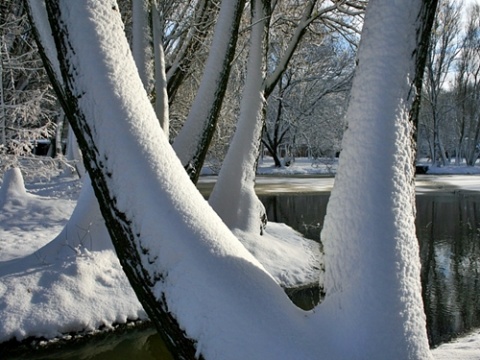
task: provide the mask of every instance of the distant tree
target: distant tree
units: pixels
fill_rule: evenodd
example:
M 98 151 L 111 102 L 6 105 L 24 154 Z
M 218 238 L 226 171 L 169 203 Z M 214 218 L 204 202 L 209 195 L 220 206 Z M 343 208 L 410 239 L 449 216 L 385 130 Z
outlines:
M 278 146 L 282 144 L 293 151 L 298 147 L 305 148 L 307 155 L 315 157 L 333 155 L 339 151 L 341 138 L 344 128 L 343 117 L 347 104 L 347 97 L 350 86 L 354 68 L 354 51 L 336 45 L 336 38 L 328 37 L 315 46 L 311 38 L 307 40 L 308 46 L 303 45 L 294 59 L 290 70 L 284 73 L 284 78 L 277 84 L 277 89 L 270 98 L 262 141 L 266 148 L 273 157 L 276 166 L 281 166 L 278 150 Z
M 458 2 L 449 0 L 441 0 L 432 33 L 432 37 L 428 54 L 425 74 L 423 108 L 423 118 L 421 124 L 424 135 L 426 135 L 430 146 L 429 155 L 435 165 L 438 160 L 441 165 L 447 164 L 447 153 L 444 142 L 445 138 L 441 131 L 447 127 L 445 123 L 448 118 L 448 112 L 452 111 L 453 109 L 448 102 L 444 101 L 444 95 L 449 81 L 448 76 L 453 70 L 454 62 L 459 52 L 458 35 L 460 31 L 460 14 L 462 7 Z
M 275 167 L 282 167 L 281 156 L 279 153 L 279 147 L 284 141 L 290 130 L 293 125 L 290 121 L 286 120 L 283 115 L 284 111 L 284 95 L 290 84 L 291 80 L 291 75 L 288 70 L 283 76 L 283 80 L 277 85 L 278 91 L 274 96 L 272 96 L 271 102 L 276 104 L 274 111 L 272 105 L 269 106 L 270 111 L 267 111 L 266 120 L 264 124 L 262 143 L 273 158 Z
M 464 154 L 466 162 L 469 166 L 474 166 L 480 154 L 480 46 L 480 5 L 476 4 L 468 10 L 469 15 L 466 30 L 461 45 L 461 51 L 457 63 L 457 72 L 454 84 L 454 97 L 458 134 L 458 144 L 457 148 L 459 152 Z
M 20 159 L 33 154 L 37 140 L 53 139 L 55 134 L 56 120 L 59 116 L 59 112 L 57 102 L 41 62 L 21 1 L 16 0 L 2 1 L 0 16 L 0 155 L 2 159 L 2 167 L 8 167 L 12 165 L 19 165 Z

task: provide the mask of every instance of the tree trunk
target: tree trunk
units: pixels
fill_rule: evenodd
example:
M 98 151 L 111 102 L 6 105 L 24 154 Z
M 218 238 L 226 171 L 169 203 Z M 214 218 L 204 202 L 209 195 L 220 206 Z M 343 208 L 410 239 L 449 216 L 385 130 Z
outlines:
M 214 133 L 217 121 L 226 90 L 227 84 L 238 36 L 238 30 L 245 0 L 222 1 L 219 19 L 215 28 L 215 32 L 210 52 L 200 86 L 186 121 L 173 143 L 173 147 L 193 182 L 197 182 L 209 146 Z
M 220 216 L 230 229 L 238 229 L 245 232 L 262 232 L 266 220 L 265 209 L 255 193 L 254 186 L 256 163 L 258 156 L 262 126 L 263 91 L 265 42 L 266 38 L 266 21 L 264 5 L 262 0 L 254 0 L 252 4 L 252 29 L 245 87 L 243 92 L 239 118 L 234 136 L 223 163 L 218 179 L 210 196 L 209 203 Z
M 155 1 L 152 11 L 152 21 L 154 49 L 155 79 L 155 110 L 161 126 L 168 139 L 169 137 L 169 103 L 167 89 L 167 82 L 165 64 L 165 58 L 163 46 L 163 26 L 160 25 L 161 21 L 159 13 L 158 5 Z
M 264 126 L 263 129 L 264 138 L 262 138 L 262 142 L 269 152 L 273 158 L 275 167 L 281 167 L 281 163 L 280 159 L 278 155 L 278 144 L 275 144 L 268 133 L 268 130 L 266 126 Z
M 141 79 L 148 94 L 151 94 L 153 90 L 153 70 L 152 66 L 153 62 L 153 49 L 151 44 L 152 42 L 151 0 L 134 0 L 132 3 L 132 51 Z
M 415 229 L 415 199 L 414 166 L 415 144 L 411 141 L 414 129 L 411 119 L 417 73 L 424 70 L 417 65 L 420 50 L 419 43 L 430 32 L 424 25 L 431 20 L 422 14 L 435 14 L 436 1 L 412 0 L 398 2 L 371 0 L 368 5 L 358 58 L 359 62 L 353 84 L 350 103 L 346 116 L 349 125 L 344 135 L 335 184 L 330 197 L 321 237 L 326 256 L 325 290 L 327 295 L 320 308 L 330 313 L 335 320 L 331 330 L 338 344 L 346 344 L 351 337 L 356 339 L 354 343 L 349 343 L 346 358 L 358 358 L 360 353 L 367 359 L 431 359 L 425 328 L 426 324 L 421 294 L 419 249 Z M 387 347 L 383 354 L 379 352 L 377 344 Z M 363 303 L 365 307 L 361 312 L 354 311 Z M 380 197 L 374 196 L 375 192 L 383 193 Z M 397 44 L 390 50 L 391 44 Z M 384 231 L 379 230 L 380 223 Z
M 94 1 L 78 2 L 48 0 L 47 7 L 58 49 L 58 54 L 66 86 L 65 92 L 69 105 L 67 114 L 77 136 L 101 211 L 123 268 L 143 306 L 176 358 L 189 359 L 207 357 L 211 359 L 245 359 L 258 357 L 264 359 L 303 354 L 306 343 L 301 338 L 293 343 L 284 329 L 299 329 L 306 326 L 300 322 L 290 324 L 292 318 L 300 315 L 283 291 L 259 263 L 232 234 L 191 182 L 167 141 L 145 94 L 126 40 L 123 35 L 123 25 L 115 7 L 110 3 Z M 270 320 L 263 323 L 243 322 L 242 317 L 253 319 L 260 314 Z M 255 289 L 257 301 L 252 307 L 250 289 Z M 291 342 L 287 352 L 279 345 Z M 245 334 L 252 342 L 249 346 L 242 338 Z M 261 336 L 252 336 L 252 330 Z
M 84 156 L 85 167 L 93 180 L 92 184 L 108 229 L 123 268 L 133 288 L 139 298 L 145 310 L 159 331 L 167 345 L 181 359 L 196 359 L 194 342 L 186 336 L 175 318 L 169 310 L 169 307 L 164 296 L 154 296 L 152 288 L 165 277 L 161 273 L 150 273 L 142 266 L 142 251 L 144 256 L 146 249 L 140 251 L 138 240 L 142 235 L 134 230 L 135 222 L 127 216 L 127 209 L 118 206 L 120 196 L 116 192 L 114 183 L 111 182 L 113 170 L 108 158 L 115 158 L 116 154 L 111 154 L 107 143 L 106 148 L 98 147 L 104 134 L 98 129 L 106 119 L 105 114 L 101 114 L 103 110 L 85 104 L 83 98 L 99 99 L 107 93 L 96 94 L 91 90 L 92 81 L 99 81 L 115 96 L 110 97 L 111 106 L 116 100 L 114 99 L 123 88 L 114 88 L 118 78 L 138 76 L 138 73 L 131 73 L 134 68 L 133 58 L 127 57 L 126 66 L 116 67 L 107 60 L 117 57 L 122 51 L 113 47 L 115 41 L 111 34 L 120 38 L 116 42 L 120 49 L 123 49 L 123 54 L 128 53 L 128 44 L 125 39 L 122 39 L 123 25 L 117 7 L 102 3 L 91 3 L 74 4 L 67 1 L 46 0 L 48 16 L 58 51 L 57 52 L 61 71 L 66 84 L 65 97 L 68 108 L 65 109 Z M 71 32 L 77 23 L 73 17 L 96 18 L 92 20 L 89 41 L 74 36 L 79 33 Z M 81 46 L 88 42 L 97 52 L 107 58 L 90 64 L 87 59 L 90 49 L 87 49 L 87 54 Z M 96 75 L 85 82 L 78 77 L 79 72 Z M 135 84 L 135 91 L 143 93 L 143 86 L 139 78 Z M 110 35 L 98 27 L 109 26 Z M 135 106 L 134 104 L 126 104 L 122 111 L 130 111 L 125 108 Z M 121 102 L 127 100 L 125 95 L 118 100 Z M 119 145 L 123 147 L 122 140 L 120 138 L 111 142 L 121 141 Z M 156 119 L 154 114 L 149 114 L 150 118 Z M 116 72 L 113 79 L 108 76 Z M 148 100 L 142 104 L 145 107 L 148 104 Z M 108 125 L 110 131 L 115 125 Z M 114 54 L 114 57 L 108 58 L 108 56 Z M 83 52 L 84 57 L 78 54 Z

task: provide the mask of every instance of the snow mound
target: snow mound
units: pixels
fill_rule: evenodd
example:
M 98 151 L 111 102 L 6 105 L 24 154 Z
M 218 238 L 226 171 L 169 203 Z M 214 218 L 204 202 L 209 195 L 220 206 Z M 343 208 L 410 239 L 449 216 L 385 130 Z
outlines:
M 19 168 L 11 168 L 5 172 L 2 186 L 0 189 L 0 207 L 4 204 L 10 199 L 15 197 L 22 196 L 22 197 L 27 195 L 23 178 L 21 172 Z
M 293 288 L 318 283 L 323 284 L 323 253 L 322 255 L 320 244 L 312 240 L 304 238 L 301 234 L 285 224 L 272 222 L 268 222 L 263 235 L 255 235 L 251 233 L 243 233 L 237 230 L 233 231 L 243 244 L 276 280 L 283 288 Z
M 457 339 L 452 342 L 443 344 L 437 348 L 432 350 L 435 360 L 478 360 L 480 357 L 480 332 L 478 329 L 477 331 L 464 337 Z
M 0 279 L 0 342 L 15 338 L 20 341 L 30 336 L 52 338 L 67 333 L 94 330 L 135 319 L 145 319 L 146 315 L 135 295 L 122 269 L 112 246 L 101 251 L 91 251 L 81 244 L 63 244 L 63 251 L 59 240 L 52 242 L 53 238 L 62 240 L 62 229 L 72 213 L 76 201 L 34 195 L 26 191 L 21 173 L 17 168 L 6 173 L 0 193 Z M 45 185 L 51 193 L 65 193 L 70 183 L 59 181 L 60 186 Z
M 0 190 L 0 261 L 8 260 L 30 254 L 54 238 L 60 231 L 75 207 L 75 201 L 71 200 L 34 195 L 26 191 L 20 170 L 12 169 L 4 175 L 3 184 Z M 60 189 L 71 185 L 70 181 L 64 182 L 57 179 L 59 185 L 42 185 L 47 188 L 50 194 Z
M 0 342 L 15 338 L 19 341 L 31 336 L 37 337 L 52 338 L 69 332 L 91 331 L 104 327 L 111 327 L 115 324 L 145 318 L 145 314 L 121 268 L 115 253 L 111 251 L 92 252 L 85 251 L 66 260 L 50 263 L 44 263 L 34 255 L 0 263 L 0 317 L 2 321 L 0 327 Z

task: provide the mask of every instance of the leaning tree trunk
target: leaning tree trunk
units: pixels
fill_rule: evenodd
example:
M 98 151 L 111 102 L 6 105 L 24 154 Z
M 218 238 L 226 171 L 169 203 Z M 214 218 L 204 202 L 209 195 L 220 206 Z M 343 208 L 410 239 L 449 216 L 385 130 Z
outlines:
M 266 221 L 265 209 L 255 193 L 254 187 L 256 163 L 258 157 L 262 127 L 262 111 L 264 99 L 263 95 L 264 61 L 266 35 L 266 13 L 263 0 L 254 0 L 252 4 L 252 30 L 245 88 L 243 92 L 239 118 L 234 136 L 223 163 L 218 179 L 210 196 L 209 203 L 221 217 L 230 229 L 238 229 L 245 232 L 261 233 Z
M 212 44 L 198 92 L 185 123 L 174 141 L 173 147 L 193 182 L 197 182 L 204 161 L 214 132 L 226 90 L 230 71 L 235 52 L 239 25 L 244 6 L 246 0 L 232 0 L 230 1 L 222 1 L 219 18 L 216 26 Z
M 95 113 L 96 109 L 82 102 L 83 98 L 109 96 L 112 103 L 116 101 L 115 90 L 111 89 L 111 94 L 90 94 L 90 86 L 98 79 L 90 78 L 83 81 L 77 75 L 90 66 L 97 66 L 100 74 L 104 73 L 104 85 L 107 87 L 117 80 L 111 78 L 111 73 L 119 70 L 108 63 L 96 62 L 89 64 L 85 57 L 77 56 L 85 44 L 75 36 L 85 30 L 90 36 L 92 53 L 100 53 L 108 58 L 108 51 L 100 48 L 113 46 L 114 42 L 108 34 L 97 32 L 95 26 L 102 24 L 111 27 L 112 34 L 121 34 L 122 25 L 117 5 L 99 4 L 84 4 L 77 6 L 54 0 L 47 0 L 46 4 L 49 20 L 55 40 L 60 67 L 64 82 L 66 114 L 76 135 L 83 154 L 85 166 L 92 179 L 92 184 L 108 229 L 123 268 L 135 292 L 139 294 L 142 305 L 152 321 L 156 324 L 166 343 L 179 359 L 194 359 L 196 351 L 193 340 L 189 339 L 169 310 L 164 297 L 155 297 L 152 291 L 145 291 L 146 287 L 154 287 L 156 282 L 161 281 L 163 274 L 150 273 L 142 267 L 142 252 L 137 249 L 135 244 L 142 236 L 134 227 L 124 208 L 118 206 L 118 198 L 111 181 L 113 171 L 109 162 L 110 155 L 109 150 L 97 145 L 101 142 L 102 134 L 98 129 L 106 115 L 100 117 Z M 90 30 L 75 28 L 75 22 L 71 15 L 87 18 L 95 13 L 95 22 Z M 128 70 L 136 69 L 131 58 L 130 69 L 125 68 L 123 72 L 116 74 L 117 78 L 138 76 L 138 73 L 128 74 Z M 120 37 L 119 45 L 125 53 L 129 53 L 127 41 L 122 42 Z M 141 93 L 145 91 L 140 80 L 135 85 L 142 85 L 135 90 Z M 140 114 L 143 110 L 138 109 L 138 105 L 131 104 Z M 120 52 L 113 52 L 113 57 L 118 56 Z M 112 22 L 111 17 L 117 17 L 117 21 Z M 70 5 L 76 9 L 71 12 Z
M 151 11 L 152 7 L 152 0 L 136 0 L 132 2 L 132 53 L 140 76 L 146 90 L 149 94 L 153 92 L 153 83 L 154 71 L 152 66 L 153 62 L 152 31 L 152 15 Z
M 155 110 L 161 126 L 168 139 L 169 137 L 169 102 L 167 90 L 167 80 L 166 73 L 165 56 L 163 46 L 163 26 L 161 22 L 158 6 L 156 0 L 153 5 L 152 13 L 152 22 L 154 58 L 154 68 L 155 90 Z

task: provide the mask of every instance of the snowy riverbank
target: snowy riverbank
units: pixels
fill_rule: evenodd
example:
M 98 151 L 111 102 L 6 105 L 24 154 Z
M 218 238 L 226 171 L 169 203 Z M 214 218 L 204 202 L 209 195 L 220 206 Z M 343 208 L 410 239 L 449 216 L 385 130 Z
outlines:
M 14 179 L 8 188 L 2 184 L 0 188 L 0 288 L 0 343 L 14 337 L 20 340 L 31 336 L 51 338 L 78 331 L 94 331 L 101 327 L 109 327 L 135 319 L 146 319 L 145 314 L 129 286 L 112 249 L 92 251 L 89 244 L 93 241 L 91 229 L 87 228 L 76 229 L 69 236 L 82 238 L 83 248 L 71 248 L 67 242 L 56 248 L 45 247 L 63 228 L 74 209 L 81 185 L 78 179 L 61 175 L 48 182 L 27 183 L 25 193 L 22 182 Z M 297 259 L 305 256 L 294 252 L 303 251 L 307 254 L 313 254 L 311 244 L 298 237 L 292 242 L 291 230 L 281 225 L 272 224 L 266 231 L 281 242 L 273 246 L 275 252 L 281 251 L 283 255 L 275 254 L 265 241 L 259 246 L 252 242 L 250 249 L 279 282 L 288 287 L 307 281 L 318 274 L 308 272 L 316 266 L 314 257 L 304 264 L 305 268 L 299 268 Z M 259 192 L 277 192 L 330 191 L 334 181 L 333 177 L 281 177 L 260 176 L 257 181 Z M 480 191 L 480 176 L 444 175 L 435 177 L 421 176 L 417 179 L 417 192 L 459 189 Z M 441 346 L 433 351 L 436 359 L 456 359 L 467 360 L 480 358 L 480 334 L 478 331 L 472 335 Z M 259 172 L 266 175 L 272 175 L 275 169 L 269 163 L 261 163 Z M 313 175 L 315 171 L 308 168 L 308 161 L 303 161 L 303 175 Z M 202 183 L 213 181 L 215 178 L 203 178 Z M 304 244 L 304 250 L 298 250 L 298 243 Z M 287 259 L 282 263 L 272 260 L 280 258 Z

